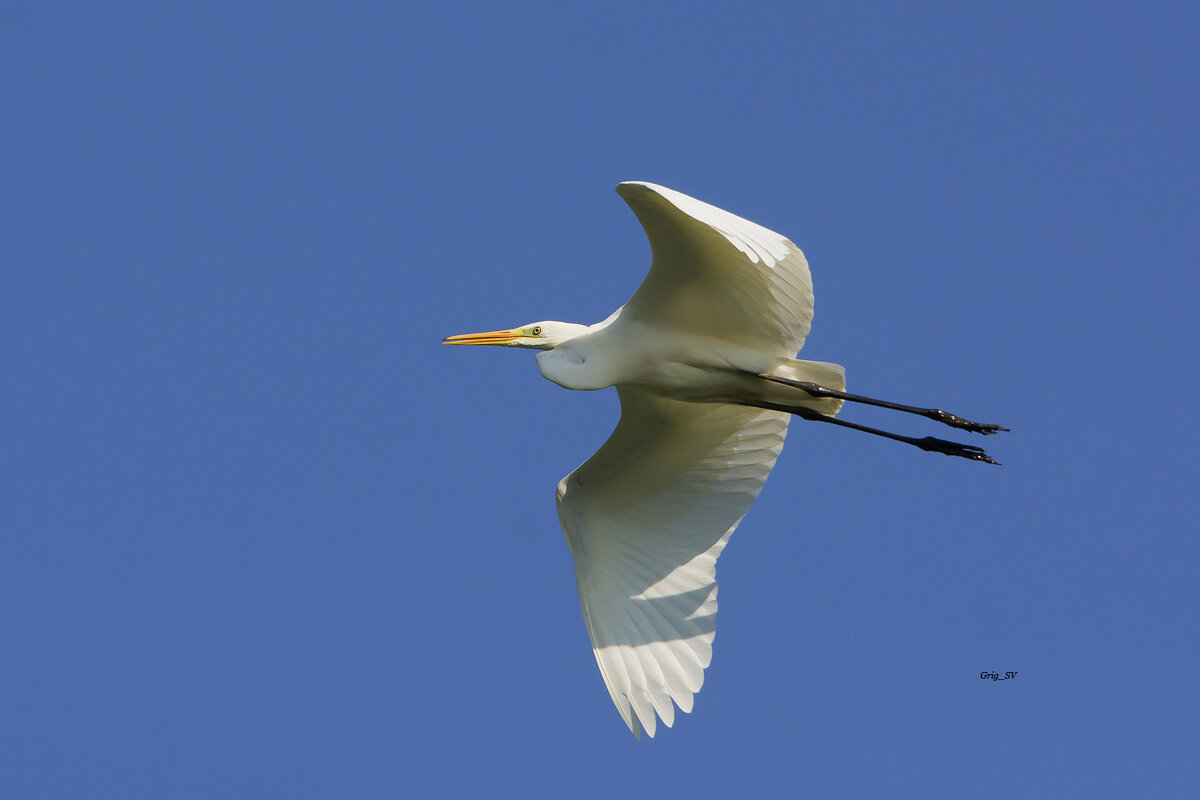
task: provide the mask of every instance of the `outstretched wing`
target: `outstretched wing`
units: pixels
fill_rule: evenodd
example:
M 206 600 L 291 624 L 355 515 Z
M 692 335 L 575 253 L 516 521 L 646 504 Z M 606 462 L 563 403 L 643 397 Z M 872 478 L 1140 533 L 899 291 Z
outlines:
M 783 445 L 789 417 L 785 414 L 733 405 L 685 403 L 618 386 L 622 407 L 621 419 L 608 441 L 586 462 L 558 484 L 558 515 L 574 558 L 580 601 L 596 658 L 613 701 L 636 737 L 644 730 L 655 735 L 656 713 L 668 727 L 674 722 L 674 704 L 689 713 L 711 657 L 717 607 L 715 563 L 726 542 L 759 493 Z
M 628 203 L 647 232 L 653 255 L 652 267 L 640 288 L 623 308 L 622 314 L 647 322 L 662 324 L 678 330 L 714 335 L 785 358 L 793 357 L 802 345 L 811 325 L 813 305 L 812 285 L 807 262 L 801 250 L 784 236 L 723 210 L 673 190 L 645 182 L 623 182 L 615 190 Z

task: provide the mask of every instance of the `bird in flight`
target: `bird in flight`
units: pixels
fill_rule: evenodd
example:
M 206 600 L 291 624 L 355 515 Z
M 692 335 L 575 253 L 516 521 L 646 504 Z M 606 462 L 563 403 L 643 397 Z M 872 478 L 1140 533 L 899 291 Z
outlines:
M 598 451 L 557 485 L 557 511 L 574 560 L 580 604 L 599 667 L 614 704 L 634 736 L 656 733 L 656 717 L 671 727 L 677 708 L 689 713 L 711 659 L 717 608 L 716 559 L 757 497 L 782 448 L 791 416 L 854 429 L 937 453 L 995 464 L 982 448 L 932 437 L 909 437 L 836 418 L 844 402 L 859 403 L 920 415 L 964 431 L 989 435 L 1007 428 L 973 422 L 940 410 L 903 405 L 845 392 L 844 368 L 836 364 L 794 359 L 809 331 L 813 312 L 813 291 L 807 262 L 801 250 L 784 236 L 677 191 L 646 182 L 622 182 L 616 189 L 642 223 L 652 248 L 652 265 L 643 283 L 626 304 L 593 326 L 545 320 L 512 329 L 447 337 L 444 344 L 504 346 L 536 350 L 542 376 L 566 389 L 593 390 L 616 386 L 622 413 L 614 432 Z

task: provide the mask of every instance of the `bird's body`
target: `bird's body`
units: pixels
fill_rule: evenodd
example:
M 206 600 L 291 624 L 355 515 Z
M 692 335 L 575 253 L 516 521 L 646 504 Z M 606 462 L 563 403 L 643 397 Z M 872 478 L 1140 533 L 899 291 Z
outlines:
M 782 403 L 792 399 L 825 413 L 834 413 L 841 403 L 796 396 L 795 390 L 754 378 L 750 373 L 777 373 L 800 380 L 827 381 L 840 390 L 844 380 L 841 366 L 776 357 L 737 343 L 706 334 L 674 332 L 651 323 L 623 319 L 620 309 L 603 322 L 571 331 L 577 334 L 549 350 L 537 353 L 538 368 L 546 379 L 570 390 L 596 390 L 618 385 L 634 388 L 659 396 L 690 402 L 734 402 L 746 398 L 775 399 Z M 543 329 L 554 323 L 541 323 Z
M 791 415 L 862 430 L 946 454 L 991 462 L 981 449 L 929 437 L 914 439 L 834 419 L 844 401 L 861 402 L 917 413 L 966 430 L 989 434 L 1001 428 L 969 422 L 941 411 L 899 405 L 845 393 L 844 369 L 836 364 L 794 359 L 812 323 L 812 287 L 807 262 L 799 249 L 783 236 L 686 195 L 650 183 L 628 182 L 617 187 L 645 227 L 654 254 L 651 270 L 632 299 L 602 322 L 590 326 L 548 321 L 509 330 L 449 337 L 448 344 L 490 344 L 536 349 L 541 375 L 568 390 L 617 388 L 623 410 L 617 428 L 598 452 L 558 484 L 558 514 L 575 562 L 580 601 L 596 657 L 613 701 L 634 734 L 655 732 L 656 716 L 671 726 L 676 705 L 689 712 L 710 660 L 716 610 L 715 560 L 757 496 L 781 451 Z

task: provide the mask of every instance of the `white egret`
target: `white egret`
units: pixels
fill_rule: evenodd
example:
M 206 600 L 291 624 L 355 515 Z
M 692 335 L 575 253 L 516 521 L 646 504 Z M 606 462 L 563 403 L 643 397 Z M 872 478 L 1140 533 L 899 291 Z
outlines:
M 1004 428 L 971 422 L 936 409 L 915 408 L 845 393 L 844 370 L 837 364 L 793 359 L 810 329 L 814 299 L 807 262 L 800 249 L 780 234 L 681 193 L 645 182 L 625 182 L 616 187 L 645 228 L 654 255 L 648 276 L 628 303 L 594 326 L 543 320 L 514 329 L 448 337 L 446 345 L 494 345 L 534 349 L 542 376 L 567 389 L 593 390 L 616 386 L 622 415 L 607 443 L 557 485 L 558 514 L 575 563 L 578 592 L 596 659 L 614 704 L 635 736 L 656 733 L 656 716 L 671 727 L 675 705 L 689 713 L 710 661 L 717 606 L 715 564 L 729 537 L 757 497 L 782 448 L 790 415 L 852 428 L 945 454 L 996 464 L 980 448 L 929 437 L 906 437 L 833 418 L 844 402 L 859 402 L 919 414 L 961 429 L 989 435 Z

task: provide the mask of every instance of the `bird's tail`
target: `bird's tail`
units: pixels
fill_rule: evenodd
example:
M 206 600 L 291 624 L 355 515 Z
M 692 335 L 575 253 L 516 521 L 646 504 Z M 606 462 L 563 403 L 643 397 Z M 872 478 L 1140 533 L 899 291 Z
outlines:
M 815 384 L 821 387 L 841 392 L 845 391 L 845 371 L 842 366 L 834 363 L 793 359 L 785 359 L 763 375 L 774 375 L 788 380 Z M 841 399 L 812 397 L 800 389 L 772 383 L 772 392 L 778 400 L 785 403 L 789 402 L 806 407 L 828 416 L 835 416 L 844 404 Z

